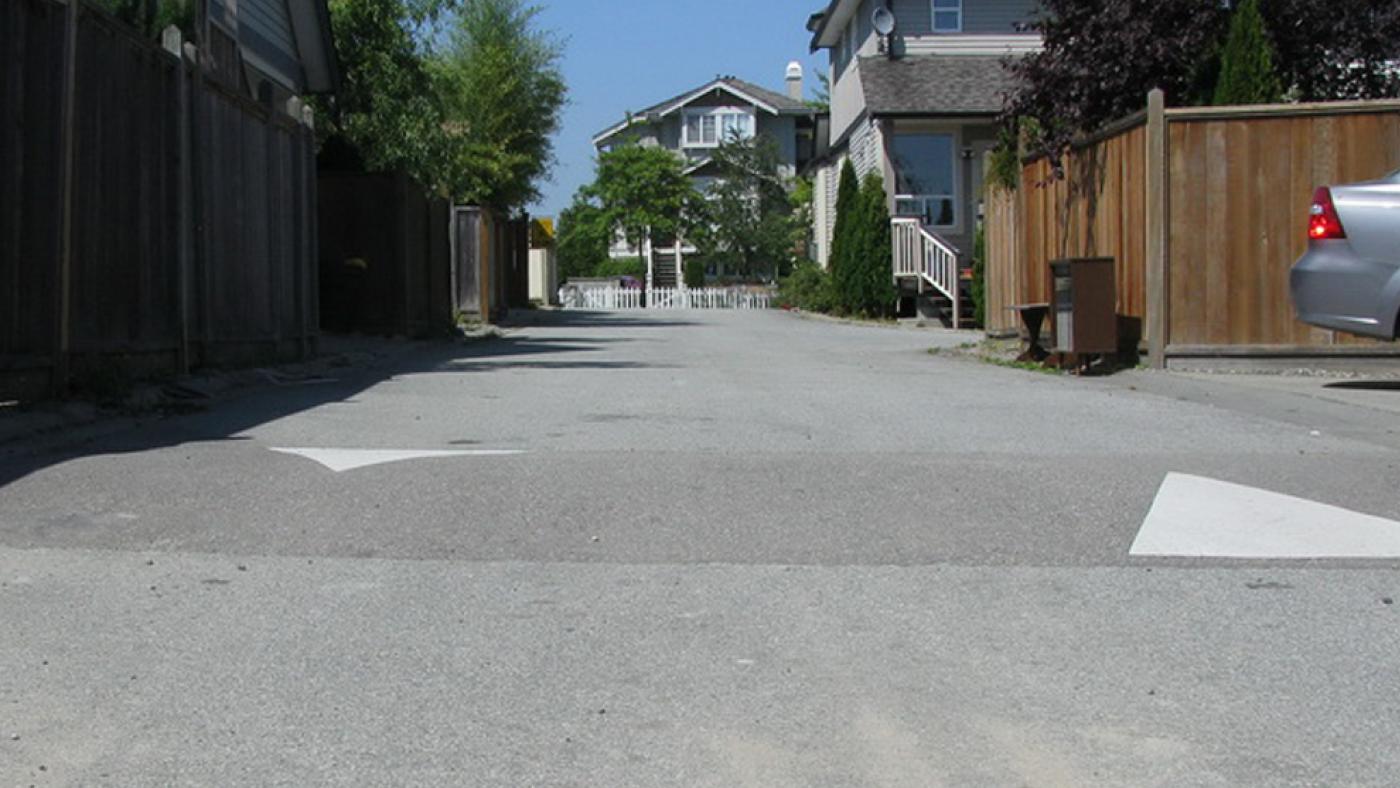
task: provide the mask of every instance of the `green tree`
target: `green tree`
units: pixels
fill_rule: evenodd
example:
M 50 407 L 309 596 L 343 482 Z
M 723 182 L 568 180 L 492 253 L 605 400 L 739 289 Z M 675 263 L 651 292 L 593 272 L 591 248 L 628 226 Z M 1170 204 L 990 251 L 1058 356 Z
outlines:
M 717 177 L 707 191 L 705 221 L 692 236 L 698 250 L 706 258 L 743 277 L 766 276 L 776 279 L 790 270 L 799 229 L 789 183 L 782 173 L 778 147 L 769 137 L 725 140 L 715 151 L 711 162 Z
M 640 254 L 648 240 L 673 237 L 686 229 L 697 194 L 683 171 L 680 158 L 665 149 L 627 144 L 599 154 L 596 179 L 590 190 L 597 198 L 610 231 L 620 231 L 628 244 Z
M 845 260 L 837 284 L 837 296 L 845 312 L 871 317 L 884 317 L 890 315 L 897 296 L 891 277 L 892 243 L 890 220 L 883 180 L 878 174 L 870 173 L 862 183 L 852 220 L 849 225 Z
M 860 203 L 860 183 L 852 163 L 848 158 L 842 167 L 839 181 L 835 220 L 828 263 L 828 272 L 833 290 L 834 306 L 841 309 L 846 301 L 841 294 L 846 288 L 846 275 L 851 265 L 854 226 Z
M 560 68 L 562 46 L 552 34 L 537 29 L 538 8 L 516 0 L 468 0 L 449 27 L 450 44 L 430 61 L 431 81 L 443 111 L 446 154 L 441 177 L 449 194 L 457 200 L 509 210 L 520 209 L 540 196 L 539 185 L 549 174 L 554 163 L 552 138 L 560 124 L 560 114 L 568 93 Z
M 1275 103 L 1282 99 L 1283 89 L 1276 71 L 1274 51 L 1257 0 L 1244 0 L 1236 10 L 1232 19 L 1228 37 L 1221 56 L 1221 70 L 1214 94 L 1214 105 L 1237 105 Z
M 703 288 L 706 283 L 706 265 L 704 260 L 696 258 L 690 258 L 685 260 L 684 267 L 684 283 L 687 288 Z
M 455 0 L 330 0 L 328 4 L 341 70 L 341 83 L 334 96 L 314 98 L 323 164 L 330 167 L 376 171 L 402 170 L 436 191 L 443 191 L 441 175 L 447 146 L 442 105 L 434 91 L 426 61 L 429 54 L 421 32 L 457 7 Z
M 817 71 L 818 86 L 814 92 L 814 97 L 805 102 L 807 106 L 819 112 L 830 112 L 830 77 L 828 73 L 824 71 Z
M 586 186 L 579 190 L 574 197 L 572 204 L 561 212 L 559 219 L 557 251 L 560 275 L 564 279 L 591 276 L 597 267 L 607 259 L 612 235 L 606 215 Z

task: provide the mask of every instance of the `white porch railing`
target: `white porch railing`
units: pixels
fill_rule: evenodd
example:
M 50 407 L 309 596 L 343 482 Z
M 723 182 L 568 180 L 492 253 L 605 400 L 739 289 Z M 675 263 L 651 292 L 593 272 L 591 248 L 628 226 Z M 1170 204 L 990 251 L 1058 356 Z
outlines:
M 762 310 L 772 308 L 773 297 L 771 293 L 728 288 L 653 288 L 649 290 L 609 287 L 605 288 L 566 288 L 560 291 L 560 301 L 565 309 L 611 311 L 645 309 L 660 310 Z
M 960 275 L 957 249 L 926 229 L 917 218 L 892 218 L 893 272 L 895 279 L 914 278 L 930 285 L 952 302 L 952 320 L 954 328 L 960 328 L 961 304 Z

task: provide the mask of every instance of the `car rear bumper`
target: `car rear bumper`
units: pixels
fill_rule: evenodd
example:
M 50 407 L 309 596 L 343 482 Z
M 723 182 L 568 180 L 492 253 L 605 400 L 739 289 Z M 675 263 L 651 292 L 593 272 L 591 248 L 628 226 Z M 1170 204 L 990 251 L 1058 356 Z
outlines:
M 1314 243 L 1306 254 L 1295 263 L 1290 274 L 1290 291 L 1298 319 L 1310 325 L 1372 337 L 1394 339 L 1396 315 L 1382 304 L 1381 293 L 1386 283 L 1395 272 L 1394 268 L 1365 260 L 1357 256 L 1345 241 Z

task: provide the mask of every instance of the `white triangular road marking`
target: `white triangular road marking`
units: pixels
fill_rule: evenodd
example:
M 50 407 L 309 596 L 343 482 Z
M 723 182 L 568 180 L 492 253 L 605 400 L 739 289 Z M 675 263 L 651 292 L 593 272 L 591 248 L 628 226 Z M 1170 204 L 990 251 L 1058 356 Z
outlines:
M 411 460 L 460 457 L 507 456 L 522 454 L 526 452 L 510 450 L 379 450 L 293 448 L 271 448 L 276 452 L 298 456 L 315 461 L 334 472 L 339 473 L 371 466 Z
M 1136 556 L 1197 557 L 1254 559 L 1400 558 L 1400 523 L 1304 499 L 1206 478 L 1174 473 L 1167 476 L 1129 554 Z

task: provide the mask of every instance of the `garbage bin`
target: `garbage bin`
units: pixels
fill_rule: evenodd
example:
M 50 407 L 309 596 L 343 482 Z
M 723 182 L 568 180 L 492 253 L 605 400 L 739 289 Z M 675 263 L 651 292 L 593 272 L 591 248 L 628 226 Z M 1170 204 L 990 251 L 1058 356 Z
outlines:
M 1051 261 L 1052 291 L 1051 312 L 1053 319 L 1055 352 L 1076 355 L 1116 353 L 1118 349 L 1114 258 L 1067 258 Z

